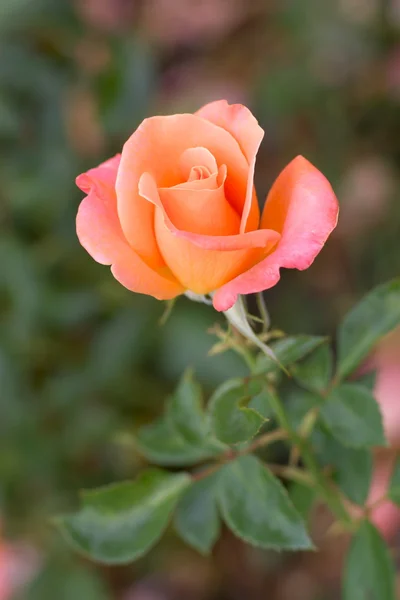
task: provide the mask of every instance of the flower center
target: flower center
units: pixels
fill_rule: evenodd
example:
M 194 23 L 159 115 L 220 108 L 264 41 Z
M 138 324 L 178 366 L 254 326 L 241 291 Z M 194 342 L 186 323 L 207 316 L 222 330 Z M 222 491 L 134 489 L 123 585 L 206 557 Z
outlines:
M 188 182 L 205 180 L 218 174 L 218 166 L 215 158 L 209 150 L 203 147 L 187 148 L 181 155 L 179 163 L 179 167 L 182 178 L 182 183 Z
M 205 166 L 195 166 L 191 169 L 188 180 L 189 182 L 191 181 L 208 179 L 212 174 L 209 169 Z

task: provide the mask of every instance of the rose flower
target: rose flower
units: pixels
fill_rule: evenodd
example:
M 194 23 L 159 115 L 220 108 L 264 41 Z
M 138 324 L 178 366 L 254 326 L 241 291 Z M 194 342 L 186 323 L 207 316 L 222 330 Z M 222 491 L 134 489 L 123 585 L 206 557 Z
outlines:
M 97 262 L 110 265 L 114 277 L 129 290 L 150 295 L 160 299 L 169 299 L 188 291 L 199 295 L 212 294 L 215 308 L 224 311 L 232 307 L 238 295 L 262 291 L 275 285 L 279 281 L 281 267 L 303 269 L 309 267 L 336 225 L 338 214 L 337 200 L 327 179 L 303 157 L 297 157 L 281 172 L 268 195 L 261 219 L 253 181 L 256 155 L 264 133 L 249 110 L 241 105 L 228 105 L 226 101 L 216 101 L 205 106 L 196 113 L 146 118 L 125 144 L 121 153 L 77 178 L 77 184 L 87 195 L 81 203 L 77 217 L 77 231 L 80 242 Z

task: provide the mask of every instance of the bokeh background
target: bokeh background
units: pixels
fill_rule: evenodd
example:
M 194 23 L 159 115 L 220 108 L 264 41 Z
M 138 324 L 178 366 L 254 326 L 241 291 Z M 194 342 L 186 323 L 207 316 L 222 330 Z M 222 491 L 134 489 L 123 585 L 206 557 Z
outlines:
M 73 183 L 76 175 L 116 153 L 145 116 L 195 110 L 206 102 L 221 98 L 250 106 L 266 132 L 257 163 L 256 184 L 261 204 L 277 173 L 297 154 L 304 154 L 329 177 L 341 202 L 340 225 L 315 264 L 306 273 L 284 272 L 280 285 L 265 294 L 274 325 L 290 333 L 333 334 L 340 317 L 367 289 L 400 273 L 400 0 L 1 0 L 0 7 L 0 507 L 3 547 L 13 555 L 12 578 L 18 585 L 9 597 L 27 600 L 116 600 L 259 600 L 325 600 L 337 597 L 339 551 L 328 548 L 316 557 L 290 557 L 250 550 L 225 531 L 211 558 L 203 558 L 184 546 L 172 532 L 146 557 L 129 567 L 108 569 L 88 562 L 68 550 L 48 518 L 75 506 L 78 490 L 134 476 L 142 464 L 130 440 L 133 429 L 161 412 L 165 398 L 188 363 L 193 365 L 206 390 L 245 369 L 235 355 L 206 356 L 215 339 L 207 330 L 220 319 L 212 309 L 180 298 L 166 326 L 158 325 L 164 306 L 149 297 L 131 295 L 81 249 L 75 234 L 75 215 L 82 195 Z

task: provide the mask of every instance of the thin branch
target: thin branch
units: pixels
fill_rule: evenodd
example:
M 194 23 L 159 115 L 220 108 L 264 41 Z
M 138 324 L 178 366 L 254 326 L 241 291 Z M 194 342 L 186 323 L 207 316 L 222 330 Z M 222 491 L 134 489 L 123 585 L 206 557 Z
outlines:
M 287 434 L 283 429 L 278 429 L 272 432 L 269 432 L 257 438 L 248 446 L 238 451 L 230 450 L 223 455 L 222 454 L 221 460 L 193 475 L 193 480 L 198 481 L 208 477 L 218 470 L 223 466 L 241 456 L 244 456 L 252 453 L 256 450 L 262 447 L 265 447 L 277 441 L 287 439 Z
M 270 432 L 265 433 L 257 438 L 246 448 L 238 453 L 238 455 L 245 455 L 251 453 L 260 448 L 264 447 L 277 441 L 288 439 L 288 433 L 282 429 L 277 429 L 277 430 Z

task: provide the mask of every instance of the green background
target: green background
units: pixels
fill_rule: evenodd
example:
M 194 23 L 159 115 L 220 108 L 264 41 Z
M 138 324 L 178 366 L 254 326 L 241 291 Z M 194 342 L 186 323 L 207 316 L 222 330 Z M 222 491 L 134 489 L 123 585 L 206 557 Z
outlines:
M 264 597 L 267 589 L 279 599 L 316 600 L 329 597 L 338 561 L 323 558 L 317 575 L 314 563 L 247 549 L 225 531 L 211 559 L 201 558 L 180 543 L 172 530 L 152 553 L 131 567 L 107 569 L 80 559 L 66 547 L 48 518 L 76 506 L 78 490 L 134 476 L 143 464 L 132 443 L 130 432 L 162 412 L 164 400 L 187 365 L 192 365 L 206 390 L 246 369 L 235 355 L 206 356 L 215 339 L 207 330 L 221 318 L 213 309 L 180 298 L 167 325 L 159 326 L 163 305 L 148 297 L 130 294 L 113 279 L 108 268 L 96 264 L 79 245 L 75 232 L 75 216 L 82 194 L 74 185 L 76 175 L 114 154 L 145 116 L 195 110 L 208 101 L 223 98 L 248 104 L 266 132 L 256 166 L 256 184 L 261 205 L 277 173 L 297 154 L 305 155 L 330 179 L 341 203 L 340 225 L 315 263 L 307 272 L 284 272 L 280 285 L 264 294 L 275 326 L 289 333 L 332 334 L 341 316 L 371 287 L 400 273 L 400 208 L 399 195 L 400 135 L 400 6 L 398 0 L 251 0 L 102 0 L 8 0 L 0 5 L 0 514 L 5 537 L 37 548 L 40 575 L 18 597 L 28 600 L 60 598 L 154 600 L 175 598 L 229 600 Z M 284 596 L 290 580 L 294 582 L 291 596 Z

